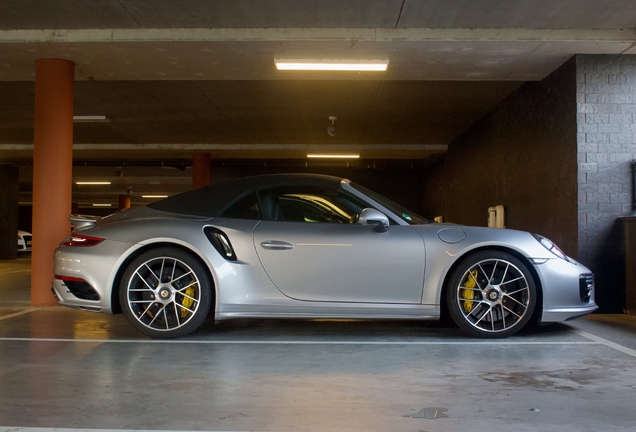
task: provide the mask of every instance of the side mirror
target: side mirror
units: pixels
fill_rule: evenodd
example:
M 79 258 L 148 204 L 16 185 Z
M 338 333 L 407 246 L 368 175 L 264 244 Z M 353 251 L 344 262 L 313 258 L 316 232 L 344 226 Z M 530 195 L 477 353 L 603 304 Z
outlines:
M 389 221 L 387 216 L 381 212 L 377 210 L 370 208 L 366 208 L 361 211 L 358 219 L 358 223 L 364 225 L 371 225 L 375 226 L 375 231 L 380 232 L 386 232 L 389 227 Z

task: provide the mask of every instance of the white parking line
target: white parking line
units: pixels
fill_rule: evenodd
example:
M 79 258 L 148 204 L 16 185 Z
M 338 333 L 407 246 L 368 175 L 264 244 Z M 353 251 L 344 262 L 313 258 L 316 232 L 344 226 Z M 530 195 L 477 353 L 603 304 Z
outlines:
M 582 336 L 598 343 L 614 349 L 631 356 L 636 358 L 636 350 L 634 350 L 606 339 L 576 328 L 572 328 L 573 332 Z
M 480 345 L 510 345 L 514 346 L 523 345 L 599 345 L 599 342 L 587 341 L 481 341 L 477 342 L 473 341 L 329 341 L 322 341 L 264 340 L 246 340 L 242 341 L 232 340 L 228 341 L 218 340 L 163 340 L 141 339 L 83 339 L 61 338 L 28 338 L 0 337 L 0 341 L 48 342 L 104 343 L 165 344 L 213 344 L 252 345 L 471 345 L 475 346 Z
M 3 320 L 11 318 L 22 315 L 33 312 L 34 310 L 38 310 L 36 308 L 32 308 L 30 309 L 22 310 L 22 311 L 7 315 L 3 316 L 0 316 L 0 320 Z
M 31 269 L 20 269 L 20 270 L 2 271 L 0 271 L 0 276 L 6 275 L 9 274 L 25 272 L 31 272 Z
M 74 428 L 54 428 L 32 427 L 8 427 L 0 426 L 0 432 L 260 432 L 255 430 L 245 431 L 222 431 L 218 430 L 202 431 L 179 431 L 157 430 L 147 430 L 115 429 L 96 429 Z
M 503 346 L 508 345 L 515 346 L 532 345 L 536 346 L 543 345 L 551 346 L 578 345 L 603 345 L 636 358 L 636 351 L 624 346 L 576 328 L 571 328 L 572 332 L 591 341 L 519 341 L 509 340 L 503 341 L 499 340 L 495 341 L 336 341 L 328 340 L 324 341 L 316 340 L 312 341 L 302 340 L 182 340 L 124 339 L 86 339 L 64 338 L 36 338 L 0 337 L 0 341 L 41 342 L 90 343 L 124 343 L 147 344 L 190 344 L 219 345 L 225 344 L 232 345 L 420 345 L 496 345 Z M 0 317 L 0 321 L 27 314 L 39 309 L 37 308 L 31 308 Z M 62 429 L 41 429 L 44 430 L 56 430 L 63 431 Z M 27 432 L 33 432 L 37 430 L 32 428 Z M 0 432 L 5 432 L 4 428 L 0 427 Z M 17 428 L 24 431 L 29 428 Z M 6 431 L 14 431 L 13 428 Z

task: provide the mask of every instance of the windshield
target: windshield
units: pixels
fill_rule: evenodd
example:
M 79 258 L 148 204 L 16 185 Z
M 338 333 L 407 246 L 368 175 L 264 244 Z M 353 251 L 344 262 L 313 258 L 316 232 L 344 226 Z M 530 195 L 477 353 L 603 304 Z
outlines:
M 410 225 L 425 224 L 430 222 L 429 221 L 413 212 L 381 195 L 355 183 L 350 182 L 350 186 L 366 195 L 399 217 Z

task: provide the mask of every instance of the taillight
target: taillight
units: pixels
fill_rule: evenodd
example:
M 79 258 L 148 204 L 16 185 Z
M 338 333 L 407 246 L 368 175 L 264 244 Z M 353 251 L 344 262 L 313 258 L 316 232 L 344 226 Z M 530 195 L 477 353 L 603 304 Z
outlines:
M 64 246 L 94 246 L 102 242 L 105 239 L 101 238 L 95 237 L 77 234 L 73 234 L 64 242 Z

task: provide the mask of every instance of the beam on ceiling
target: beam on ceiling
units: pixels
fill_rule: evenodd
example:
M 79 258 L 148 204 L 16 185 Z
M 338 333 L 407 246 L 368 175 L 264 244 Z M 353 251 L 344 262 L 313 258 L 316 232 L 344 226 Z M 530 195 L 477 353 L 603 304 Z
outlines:
M 446 151 L 448 146 L 444 144 L 73 144 L 73 150 L 162 150 L 166 151 L 173 150 L 189 150 L 193 151 L 224 150 L 239 150 L 243 151 L 258 150 L 269 150 L 273 151 L 284 150 L 314 151 L 317 150 L 332 151 L 343 150 L 389 150 L 412 151 Z M 0 144 L 0 151 L 26 151 L 33 150 L 33 144 Z
M 600 42 L 636 42 L 636 29 L 605 30 L 593 29 L 541 29 L 505 28 L 499 29 L 477 28 L 473 29 L 463 28 L 440 29 L 420 28 L 399 29 L 379 28 L 213 28 L 169 29 L 78 29 L 6 30 L 0 31 L 0 44 L 61 43 L 146 42 L 165 42 L 204 41 L 216 42 L 233 41 L 333 41 L 337 40 L 383 42 L 416 41 L 491 41 Z

